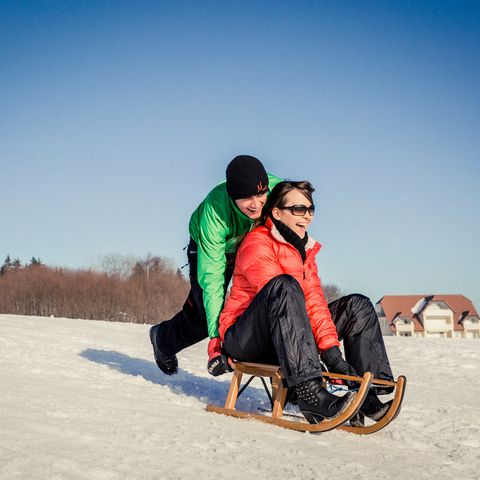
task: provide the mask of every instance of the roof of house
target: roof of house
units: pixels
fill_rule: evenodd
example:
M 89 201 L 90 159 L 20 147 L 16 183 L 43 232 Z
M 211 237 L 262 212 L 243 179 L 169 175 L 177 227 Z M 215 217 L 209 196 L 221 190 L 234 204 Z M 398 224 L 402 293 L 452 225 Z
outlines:
M 414 324 L 414 331 L 423 331 L 424 329 L 420 314 L 431 302 L 442 301 L 446 303 L 453 312 L 454 320 L 454 330 L 462 332 L 463 328 L 462 322 L 466 316 L 479 316 L 471 300 L 462 295 L 446 294 L 444 295 L 387 295 L 381 298 L 376 304 L 380 303 L 387 319 L 388 324 L 393 331 L 394 327 L 392 322 L 399 316 L 408 317 Z

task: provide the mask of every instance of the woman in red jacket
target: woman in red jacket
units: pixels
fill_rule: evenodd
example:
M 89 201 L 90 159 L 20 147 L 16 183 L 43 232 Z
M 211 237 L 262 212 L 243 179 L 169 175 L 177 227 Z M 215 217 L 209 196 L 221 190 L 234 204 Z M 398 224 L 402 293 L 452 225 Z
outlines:
M 322 385 L 322 372 L 319 356 L 331 372 L 357 375 L 371 370 L 378 378 L 393 379 L 376 315 L 370 301 L 361 295 L 350 295 L 328 305 L 322 290 L 315 258 L 321 245 L 306 233 L 315 211 L 312 196 L 314 190 L 309 182 L 299 182 L 281 182 L 272 191 L 262 215 L 261 225 L 247 234 L 238 251 L 230 294 L 220 317 L 219 331 L 227 354 L 239 361 L 278 363 L 281 367 L 289 388 L 296 387 L 299 409 L 311 423 L 338 415 L 351 401 L 351 395 L 340 397 L 330 394 Z M 388 405 L 381 402 L 373 391 L 367 398 L 361 410 L 376 421 L 388 411 Z M 346 354 L 353 367 L 344 360 L 339 349 L 339 338 L 343 337 Z

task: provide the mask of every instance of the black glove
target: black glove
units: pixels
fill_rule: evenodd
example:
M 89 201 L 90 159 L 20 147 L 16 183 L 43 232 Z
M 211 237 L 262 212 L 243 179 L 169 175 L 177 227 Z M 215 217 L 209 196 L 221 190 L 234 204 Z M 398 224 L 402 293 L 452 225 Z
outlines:
M 358 375 L 354 368 L 343 359 L 341 352 L 337 345 L 329 349 L 322 352 L 320 356 L 322 361 L 327 367 L 329 372 L 334 373 L 353 376 L 358 376 Z M 356 382 L 347 380 L 343 380 L 347 386 L 352 387 L 359 386 Z
M 221 342 L 220 338 L 216 337 L 210 339 L 208 347 L 208 353 L 209 357 L 208 364 L 207 368 L 209 373 L 214 376 L 218 376 L 223 374 L 229 372 L 233 371 L 229 364 L 227 356 L 223 352 L 221 346 Z

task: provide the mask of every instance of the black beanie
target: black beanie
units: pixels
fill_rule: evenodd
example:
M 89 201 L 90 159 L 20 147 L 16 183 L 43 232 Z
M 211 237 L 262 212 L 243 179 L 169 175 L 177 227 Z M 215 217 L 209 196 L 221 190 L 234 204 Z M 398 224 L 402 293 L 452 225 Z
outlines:
M 239 155 L 232 160 L 227 167 L 226 172 L 226 186 L 229 196 L 234 200 L 248 198 L 255 195 L 266 193 L 268 190 L 268 176 L 261 162 L 255 157 L 247 155 Z

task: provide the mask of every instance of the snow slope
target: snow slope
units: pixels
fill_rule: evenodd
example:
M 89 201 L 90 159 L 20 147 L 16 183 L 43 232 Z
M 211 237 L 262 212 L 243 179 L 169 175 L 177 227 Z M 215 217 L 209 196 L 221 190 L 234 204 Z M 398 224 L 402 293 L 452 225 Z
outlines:
M 214 379 L 206 371 L 206 343 L 203 342 L 179 354 L 181 372 L 173 377 L 165 377 L 154 364 L 148 336 L 148 326 L 108 322 L 0 315 L 0 479 L 7 479 L 213 479 L 275 478 L 302 479 L 342 478 L 349 479 L 393 479 L 409 477 L 413 479 L 472 479 L 480 477 L 480 340 L 385 338 L 394 373 L 408 375 L 408 384 L 404 406 L 398 419 L 384 430 L 370 436 L 358 436 L 338 431 L 315 435 L 299 433 L 249 420 L 240 420 L 205 412 L 204 408 L 208 402 L 223 404 L 228 387 L 229 375 Z M 254 409 L 265 397 L 259 383 L 243 401 L 243 407 Z

